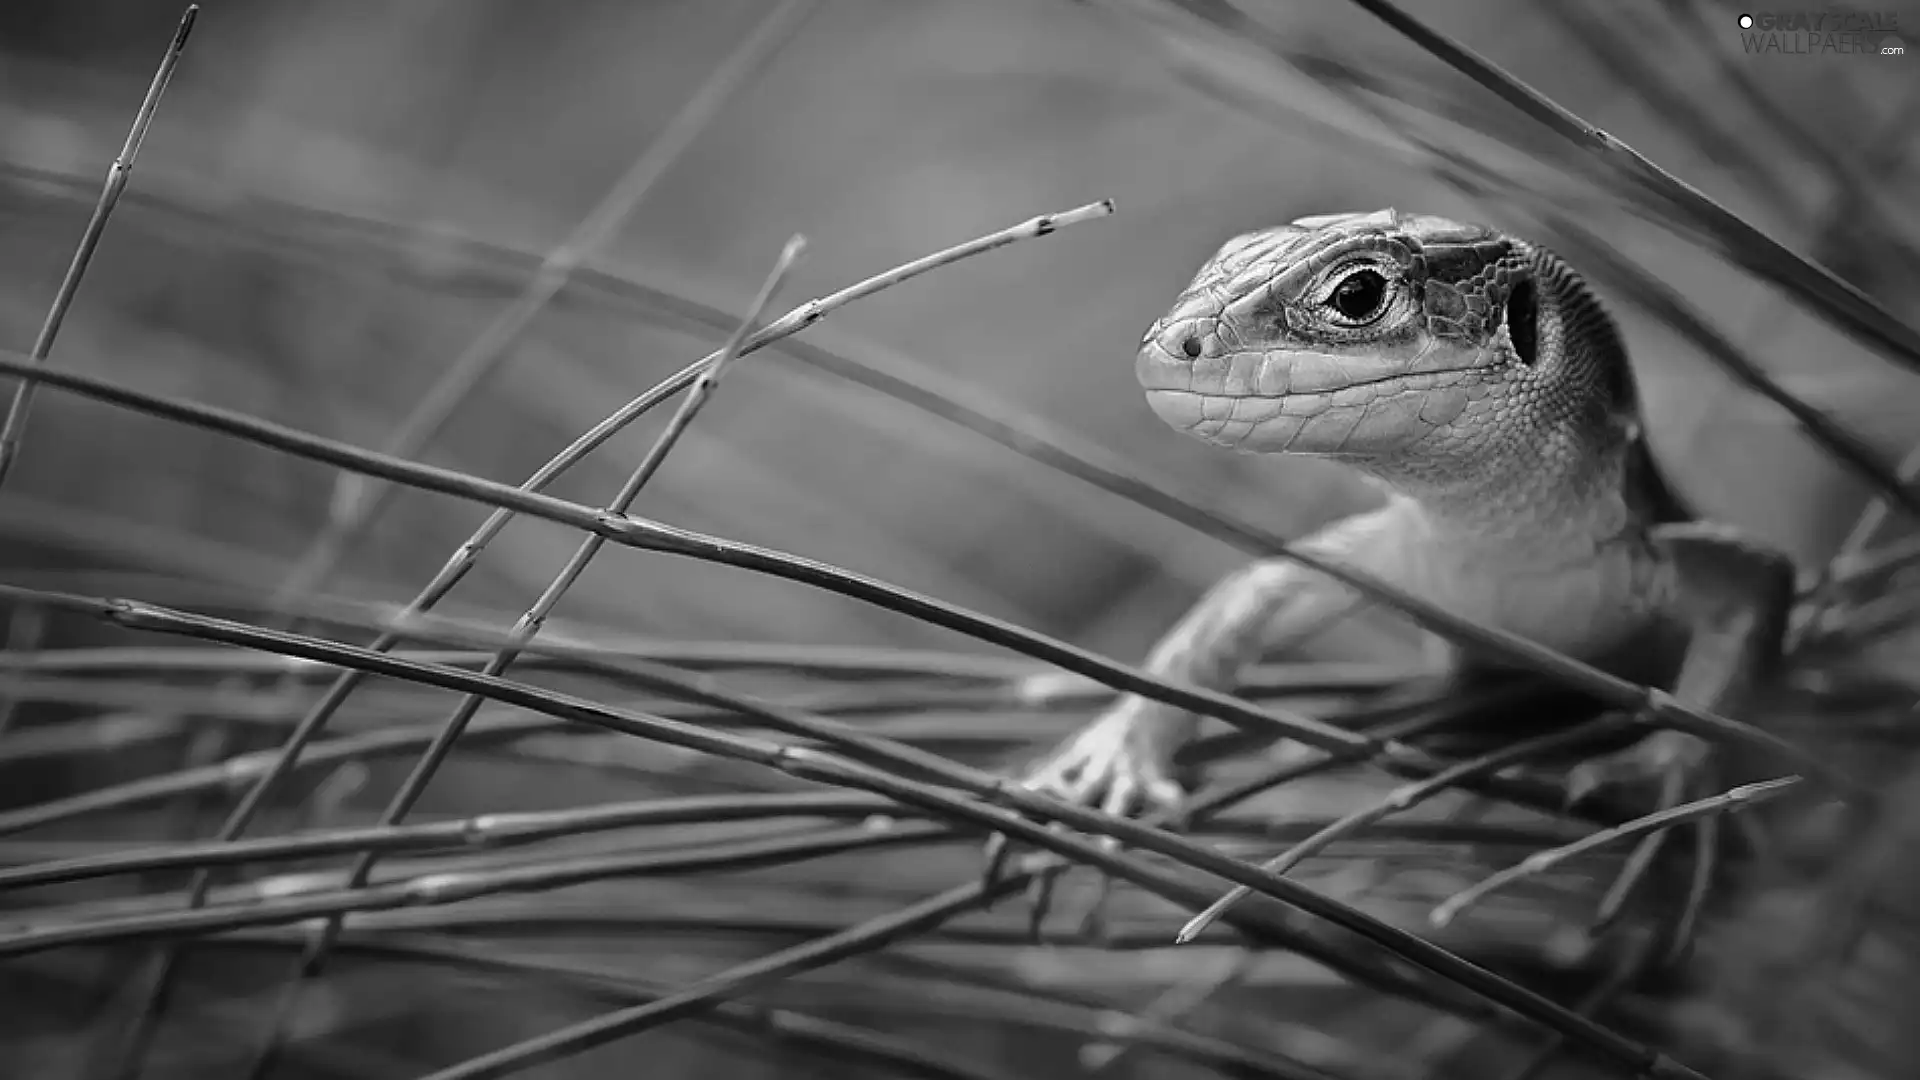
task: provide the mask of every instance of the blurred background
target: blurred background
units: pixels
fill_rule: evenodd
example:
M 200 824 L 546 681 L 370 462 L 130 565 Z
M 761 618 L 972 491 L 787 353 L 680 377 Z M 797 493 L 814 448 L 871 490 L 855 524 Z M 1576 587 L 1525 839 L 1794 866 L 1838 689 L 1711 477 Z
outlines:
M 1120 455 L 1160 485 L 1293 536 L 1368 504 L 1372 493 L 1335 468 L 1222 454 L 1166 428 L 1146 410 L 1130 370 L 1135 343 L 1206 258 L 1230 235 L 1312 214 L 1390 206 L 1494 224 L 1577 253 L 1598 238 L 1620 256 L 1619 272 L 1593 275 L 1624 325 L 1662 460 L 1700 508 L 1817 561 L 1847 533 L 1870 489 L 1712 363 L 1697 334 L 1644 299 L 1679 294 L 1712 332 L 1894 463 L 1913 446 L 1920 383 L 1706 238 L 1654 195 L 1619 180 L 1352 3 L 1245 3 L 1273 39 L 1226 33 L 1199 5 L 1053 0 L 554 0 L 209 0 L 52 358 L 53 363 L 375 448 L 389 442 L 447 371 L 634 169 L 658 171 L 642 198 L 595 229 L 583 261 L 411 457 L 514 484 L 622 402 L 717 347 L 792 233 L 811 245 L 773 311 L 1016 221 L 1111 197 L 1116 215 L 964 261 L 840 310 L 802 338 L 860 362 L 930 374 Z M 1131 661 L 1242 554 L 772 348 L 745 358 L 634 507 L 639 515 L 834 563 Z M 1920 58 L 1747 53 L 1731 5 L 1697 0 L 1433 0 L 1415 12 L 1910 320 L 1920 274 L 1913 153 Z M 268 619 L 267 606 L 352 492 L 320 465 L 47 391 L 0 506 L 8 582 Z M 0 342 L 23 351 L 33 339 L 180 9 L 156 0 L 11 0 L 0 7 Z M 0 765 L 0 803 L 22 807 L 275 744 L 320 684 L 265 683 L 243 694 L 209 676 L 198 681 L 82 680 L 15 688 L 12 741 L 88 719 L 80 749 L 15 749 Z M 532 980 L 352 956 L 329 968 L 323 1005 L 306 1001 L 278 1076 L 413 1076 L 606 1007 Z M 999 655 L 954 633 L 804 586 L 673 556 L 612 549 L 596 560 L 549 625 L 579 639 L 910 647 Z M 150 953 L 130 945 L 0 962 L 0 1033 L 16 1076 L 126 1076 L 124 1034 L 141 1014 Z M 570 889 L 553 902 L 661 912 L 788 909 L 823 921 L 881 912 L 966 878 L 972 847 L 845 857 L 768 870 Z M 1072 1076 L 1084 1032 L 1020 1028 L 988 987 L 938 996 L 899 958 L 789 983 L 761 1000 L 977 1051 L 1005 1076 Z M 764 777 L 651 751 L 609 770 L 605 754 L 520 743 L 457 756 L 421 809 L 425 817 L 764 786 Z M 140 1076 L 249 1076 L 299 937 L 194 950 Z M 1204 1028 L 1353 1075 L 1468 1075 L 1470 1024 L 1383 1011 L 1378 1042 L 1433 1047 L 1434 1072 L 1314 1030 L 1297 971 L 1273 967 Z M 402 491 L 311 590 L 330 601 L 396 604 L 411 596 L 485 516 L 478 506 Z M 774 1037 L 680 1025 L 551 1068 L 561 1075 L 878 1075 Z M 1006 948 L 990 963 L 953 944 L 912 955 L 1135 1009 L 1223 958 Z M 797 938 L 621 926 L 520 939 L 516 947 L 673 986 Z M 505 627 L 559 570 L 578 538 L 547 523 L 514 522 L 442 610 Z M 10 862 L 212 833 L 224 801 L 150 804 L 18 835 Z M 383 760 L 307 776 L 256 832 L 372 820 L 406 763 Z M 1005 714 L 940 746 L 982 764 L 1011 765 L 1072 728 L 1076 716 Z M 664 410 L 618 436 L 552 488 L 568 500 L 605 504 L 664 423 Z M 153 644 L 153 639 L 32 611 L 14 614 L 10 647 L 42 650 Z M 452 699 L 377 682 L 341 718 L 342 731 L 436 719 Z M 1309 655 L 1384 660 L 1406 655 L 1401 631 L 1359 625 L 1315 641 Z M 182 886 L 162 875 L 18 895 L 22 904 L 104 903 Z M 1219 1075 L 1227 1067 L 1145 1055 L 1109 1065 L 1114 1076 Z M 1170 933 L 1173 911 L 1135 896 L 1142 928 Z M 1891 9 L 1908 41 L 1920 36 L 1920 9 Z

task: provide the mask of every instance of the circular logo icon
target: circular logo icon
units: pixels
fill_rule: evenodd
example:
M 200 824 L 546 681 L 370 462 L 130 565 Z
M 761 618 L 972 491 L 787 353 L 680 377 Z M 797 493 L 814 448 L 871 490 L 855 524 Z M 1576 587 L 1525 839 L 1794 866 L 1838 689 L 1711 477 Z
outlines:
M 1741 29 L 1750 29 L 1754 23 L 1753 15 L 1742 13 L 1738 18 L 1738 24 Z

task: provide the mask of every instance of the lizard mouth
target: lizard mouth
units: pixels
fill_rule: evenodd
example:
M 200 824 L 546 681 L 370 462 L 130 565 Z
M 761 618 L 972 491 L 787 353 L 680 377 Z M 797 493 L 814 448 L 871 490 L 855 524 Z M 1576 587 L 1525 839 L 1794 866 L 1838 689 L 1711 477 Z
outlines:
M 1232 400 L 1264 399 L 1277 401 L 1313 397 L 1328 397 L 1341 391 L 1400 383 L 1413 383 L 1435 376 L 1474 374 L 1485 369 L 1479 366 L 1450 367 L 1396 372 L 1349 380 L 1325 387 L 1293 388 L 1277 392 L 1254 390 L 1235 391 L 1213 388 L 1146 386 L 1147 393 L 1174 393 Z
M 1293 386 L 1283 392 L 1193 386 L 1190 377 L 1183 386 L 1155 385 L 1143 378 L 1149 407 L 1168 425 L 1211 443 L 1243 451 L 1366 456 L 1385 454 L 1408 447 L 1455 420 L 1469 403 L 1462 377 L 1485 370 L 1477 365 L 1453 367 L 1383 373 L 1320 387 Z
M 1136 356 L 1136 378 L 1148 392 L 1179 392 L 1230 399 L 1255 398 L 1281 399 L 1328 394 L 1368 387 L 1383 387 L 1437 377 L 1469 375 L 1491 367 L 1486 356 L 1431 357 L 1441 362 L 1432 366 L 1417 366 L 1419 359 L 1364 354 L 1334 355 L 1310 350 L 1248 350 L 1198 357 L 1179 356 L 1151 338 Z

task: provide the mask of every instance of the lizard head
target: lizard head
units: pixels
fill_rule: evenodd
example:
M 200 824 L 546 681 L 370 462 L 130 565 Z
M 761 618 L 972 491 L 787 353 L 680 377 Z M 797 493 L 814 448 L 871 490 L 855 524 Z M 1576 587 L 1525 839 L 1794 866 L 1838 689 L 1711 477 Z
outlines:
M 1135 367 L 1152 407 L 1170 426 L 1242 451 L 1322 455 L 1343 458 L 1388 481 L 1470 468 L 1477 458 L 1504 463 L 1528 456 L 1527 440 L 1543 455 L 1602 452 L 1612 430 L 1632 421 L 1633 388 L 1623 349 L 1610 319 L 1568 266 L 1542 249 L 1483 227 L 1387 210 L 1313 217 L 1232 239 L 1205 265 L 1168 314 L 1147 331 Z

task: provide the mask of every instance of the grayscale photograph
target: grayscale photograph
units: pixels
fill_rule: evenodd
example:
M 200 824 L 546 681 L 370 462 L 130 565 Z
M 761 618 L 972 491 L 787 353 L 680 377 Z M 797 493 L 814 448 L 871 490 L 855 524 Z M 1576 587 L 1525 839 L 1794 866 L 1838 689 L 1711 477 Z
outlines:
M 53 1080 L 1906 1080 L 1920 1071 L 1920 640 L 1920 56 L 1920 4 L 1758 7 L 1727 0 L 5 0 L 0 41 L 0 1076 Z

